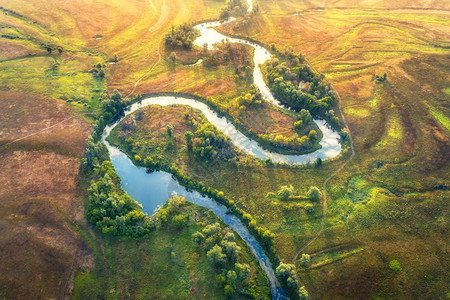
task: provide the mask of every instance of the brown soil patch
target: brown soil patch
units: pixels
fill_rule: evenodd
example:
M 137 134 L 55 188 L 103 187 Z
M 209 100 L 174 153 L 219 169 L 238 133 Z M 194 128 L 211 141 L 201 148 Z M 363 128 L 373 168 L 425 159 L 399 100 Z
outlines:
M 69 220 L 84 226 L 84 199 L 80 196 L 77 182 L 80 160 L 84 147 L 84 142 L 89 132 L 89 125 L 84 121 L 74 118 L 64 103 L 42 97 L 22 93 L 0 92 L 1 131 L 0 136 L 0 207 L 0 263 L 2 270 L 0 277 L 0 296 L 18 299 L 65 298 L 70 296 L 73 277 L 77 269 L 90 269 L 93 265 L 92 249 L 70 224 Z

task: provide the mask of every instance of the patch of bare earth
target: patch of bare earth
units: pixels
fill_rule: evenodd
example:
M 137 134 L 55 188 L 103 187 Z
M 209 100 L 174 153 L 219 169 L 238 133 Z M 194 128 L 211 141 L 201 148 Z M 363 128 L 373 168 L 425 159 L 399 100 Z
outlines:
M 94 261 L 91 247 L 72 225 L 72 222 L 86 227 L 84 219 L 84 201 L 80 194 L 77 182 L 80 160 L 84 147 L 84 142 L 89 132 L 89 126 L 86 122 L 74 117 L 64 103 L 38 96 L 21 93 L 0 92 L 0 177 L 0 263 L 2 271 L 0 275 L 0 295 L 9 299 L 58 299 L 70 297 L 75 272 L 79 269 L 91 269 Z

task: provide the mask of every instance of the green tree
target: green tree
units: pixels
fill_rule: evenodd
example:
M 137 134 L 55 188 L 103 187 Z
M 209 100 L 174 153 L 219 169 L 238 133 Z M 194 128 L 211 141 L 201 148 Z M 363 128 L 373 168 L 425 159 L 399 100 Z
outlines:
M 276 269 L 276 274 L 279 279 L 283 282 L 286 282 L 289 277 L 291 276 L 294 271 L 295 273 L 295 266 L 292 264 L 280 263 L 280 264 Z
M 224 288 L 224 292 L 227 297 L 230 297 L 234 295 L 235 291 L 232 286 L 228 285 L 227 284 Z
M 278 199 L 283 200 L 287 200 L 293 194 L 294 190 L 293 186 L 291 185 L 289 186 L 281 186 L 281 188 L 277 191 L 276 195 Z
M 302 300 L 307 300 L 309 299 L 309 295 L 307 291 L 303 285 L 299 290 L 299 299 Z
M 234 270 L 229 270 L 227 273 L 227 279 L 228 283 L 232 286 L 235 286 L 236 285 L 237 277 L 238 279 L 237 274 Z
M 167 125 L 166 127 L 168 136 L 171 137 L 172 137 L 173 133 L 173 126 L 171 125 Z
M 236 243 L 237 242 L 225 241 L 227 240 L 222 240 L 220 245 L 222 246 L 223 251 L 226 255 L 229 262 L 234 263 L 238 259 L 241 249 Z
M 218 267 L 224 264 L 225 262 L 226 256 L 223 252 L 221 247 L 220 246 L 216 244 L 217 245 L 214 245 L 212 249 L 207 252 L 207 259 L 214 265 Z
M 188 131 L 186 131 L 185 134 L 185 138 L 188 150 L 191 151 L 192 151 L 193 147 L 193 136 L 194 136 L 192 132 Z
M 322 164 L 322 160 L 319 156 L 315 162 L 315 166 L 317 167 L 320 167 Z
M 169 61 L 170 60 L 172 64 L 175 64 L 177 59 L 177 56 L 175 52 L 172 52 L 169 57 Z
M 192 235 L 192 239 L 196 244 L 200 245 L 204 242 L 205 238 L 205 237 L 202 233 L 197 231 L 193 234 Z
M 202 229 L 202 232 L 206 235 L 204 236 L 209 237 L 218 233 L 221 229 L 220 224 L 216 222 L 216 223 L 209 225 Z
M 321 195 L 320 189 L 315 186 L 311 186 L 308 191 L 307 194 L 308 198 L 309 198 L 314 201 L 318 201 L 320 199 Z
M 311 258 L 309 254 L 302 254 L 302 257 L 300 259 L 300 265 L 305 268 L 309 267 L 311 264 Z
M 239 279 L 240 281 L 244 281 L 248 276 L 250 272 L 250 268 L 248 264 L 244 264 L 236 263 L 235 266 L 236 271 Z
M 184 227 L 186 223 L 186 216 L 182 214 L 178 214 L 173 217 L 171 222 L 172 226 L 178 229 L 180 229 Z
M 302 120 L 305 124 L 309 123 L 312 119 L 312 117 L 310 111 L 306 110 L 307 109 L 302 109 L 300 112 L 300 120 Z

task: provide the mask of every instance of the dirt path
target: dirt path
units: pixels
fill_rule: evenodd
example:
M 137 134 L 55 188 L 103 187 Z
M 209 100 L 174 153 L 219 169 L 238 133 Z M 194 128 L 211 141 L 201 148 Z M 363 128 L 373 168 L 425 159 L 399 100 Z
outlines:
M 134 84 L 133 89 L 125 98 L 126 99 L 130 97 L 136 90 L 138 85 L 144 78 L 147 75 L 154 69 L 157 64 L 159 64 L 162 58 L 161 53 L 161 42 L 158 46 L 157 52 L 158 56 L 158 60 L 153 64 L 151 68 L 140 77 Z
M 59 125 L 60 124 L 65 122 L 74 118 L 73 116 L 72 116 L 54 124 L 38 131 L 25 136 L 14 140 L 3 145 L 1 145 L 0 149 L 9 145 L 15 143 L 19 141 L 35 135 L 43 132 L 53 128 Z

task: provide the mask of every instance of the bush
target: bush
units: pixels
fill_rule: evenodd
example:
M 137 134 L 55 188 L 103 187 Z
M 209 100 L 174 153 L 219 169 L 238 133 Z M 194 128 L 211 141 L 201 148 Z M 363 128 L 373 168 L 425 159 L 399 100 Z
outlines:
M 276 269 L 276 275 L 280 281 L 280 282 L 286 289 L 286 290 L 291 297 L 292 298 L 297 298 L 298 289 L 299 285 L 296 275 L 296 270 L 294 265 L 292 264 L 280 263 L 278 267 Z
M 293 186 L 291 185 L 289 186 L 281 186 L 281 187 L 276 193 L 277 198 L 281 200 L 285 200 L 289 199 L 289 197 L 293 194 L 294 190 Z
M 390 269 L 396 272 L 398 272 L 402 271 L 402 268 L 399 262 L 397 261 L 399 260 L 393 260 L 391 261 L 390 261 L 389 265 Z
M 311 259 L 310 255 L 306 254 L 302 254 L 302 257 L 300 259 L 300 265 L 305 268 L 308 268 L 311 264 Z
M 182 214 L 179 214 L 173 217 L 171 222 L 173 227 L 180 229 L 184 227 L 186 223 L 186 216 Z
M 311 186 L 308 191 L 307 194 L 307 195 L 310 199 L 314 201 L 318 201 L 320 199 L 321 195 L 320 189 L 315 186 Z

